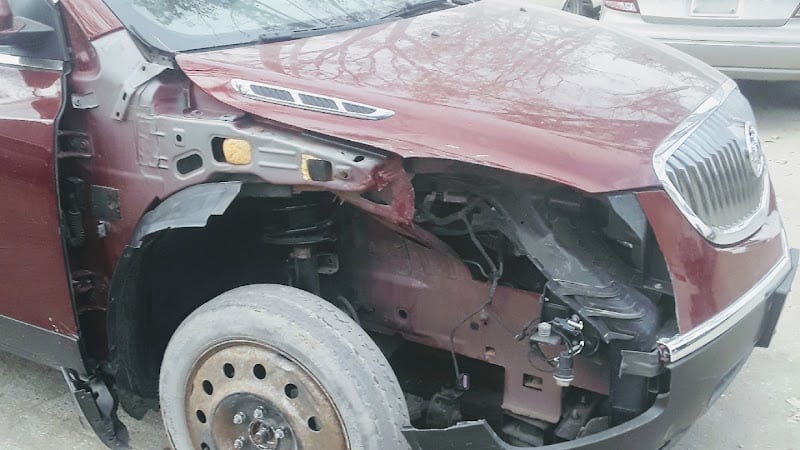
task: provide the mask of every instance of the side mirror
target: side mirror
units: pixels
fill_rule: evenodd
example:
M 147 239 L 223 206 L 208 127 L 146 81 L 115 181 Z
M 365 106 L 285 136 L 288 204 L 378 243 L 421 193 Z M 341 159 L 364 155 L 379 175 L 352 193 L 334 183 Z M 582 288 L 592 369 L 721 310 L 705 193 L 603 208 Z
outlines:
M 8 0 L 0 0 L 0 45 L 6 45 L 24 47 L 32 47 L 38 44 L 49 35 L 54 32 L 53 28 L 35 21 L 21 17 L 14 17 Z

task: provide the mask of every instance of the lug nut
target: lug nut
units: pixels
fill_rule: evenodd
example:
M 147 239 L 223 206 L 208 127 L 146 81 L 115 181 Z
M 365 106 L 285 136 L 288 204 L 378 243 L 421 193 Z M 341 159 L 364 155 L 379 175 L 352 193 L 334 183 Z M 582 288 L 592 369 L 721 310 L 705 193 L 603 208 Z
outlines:
M 233 444 L 234 448 L 239 449 L 243 448 L 245 441 L 245 439 L 244 438 L 240 436 L 235 440 Z
M 233 423 L 237 425 L 239 425 L 243 423 L 246 419 L 246 415 L 242 412 L 237 412 L 233 417 Z
M 283 439 L 285 437 L 285 433 L 283 427 L 279 427 L 274 430 L 274 436 L 276 439 L 277 440 Z
M 256 419 L 262 419 L 264 414 L 263 408 L 259 407 L 255 409 L 253 413 L 253 417 Z

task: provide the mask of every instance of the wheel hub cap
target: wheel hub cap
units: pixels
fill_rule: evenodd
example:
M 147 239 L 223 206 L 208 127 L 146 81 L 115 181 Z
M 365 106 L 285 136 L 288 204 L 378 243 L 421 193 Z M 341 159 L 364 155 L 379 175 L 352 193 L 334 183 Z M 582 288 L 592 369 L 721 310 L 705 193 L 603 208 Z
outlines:
M 202 450 L 221 449 L 284 450 L 319 449 L 348 449 L 346 434 L 337 410 L 328 394 L 312 374 L 299 363 L 264 345 L 248 342 L 232 342 L 212 348 L 196 363 L 187 386 L 186 415 L 194 447 Z

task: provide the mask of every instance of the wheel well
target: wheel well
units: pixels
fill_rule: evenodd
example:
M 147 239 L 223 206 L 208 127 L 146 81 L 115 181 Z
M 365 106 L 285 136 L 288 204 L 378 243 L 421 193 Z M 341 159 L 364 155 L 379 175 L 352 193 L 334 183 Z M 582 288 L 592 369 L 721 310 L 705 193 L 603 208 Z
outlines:
M 219 294 L 247 284 L 283 284 L 309 291 L 345 311 L 377 342 L 413 404 L 415 426 L 440 428 L 456 422 L 456 412 L 470 418 L 484 418 L 511 441 L 528 445 L 548 439 L 566 412 L 587 404 L 608 422 L 622 413 L 646 408 L 663 385 L 658 377 L 630 374 L 634 381 L 620 381 L 621 360 L 615 356 L 625 349 L 640 353 L 650 351 L 655 332 L 673 329 L 674 299 L 666 283 L 669 273 L 636 198 L 629 193 L 591 196 L 543 183 L 510 183 L 510 187 L 470 172 L 442 176 L 432 167 L 415 171 L 413 190 L 399 200 L 413 200 L 414 221 L 406 228 L 376 213 L 379 197 L 365 195 L 343 199 L 329 192 L 300 193 L 245 189 L 217 215 L 201 214 L 203 221 L 188 221 L 180 226 L 207 225 L 203 228 L 159 228 L 125 252 L 112 282 L 108 316 L 111 351 L 110 369 L 123 409 L 136 418 L 157 405 L 159 370 L 169 340 L 185 317 Z M 614 287 L 615 301 L 602 303 L 608 312 L 638 310 L 644 313 L 607 321 L 578 315 L 588 297 L 573 286 L 600 290 L 589 294 L 608 295 L 603 289 Z M 553 375 L 555 351 L 578 357 L 566 394 Z M 551 327 L 567 323 L 579 337 L 540 341 L 531 339 L 542 320 Z M 451 393 L 469 386 L 471 391 L 487 395 L 473 409 L 469 398 Z M 568 290 L 550 281 L 568 273 Z M 434 349 L 427 361 L 420 361 L 421 347 Z M 523 435 L 514 431 L 535 419 L 536 423 Z M 423 369 L 436 367 L 431 377 L 421 378 Z M 509 400 L 517 402 L 513 412 L 505 406 Z M 399 205 L 389 201 L 385 207 L 393 211 Z M 437 408 L 442 402 L 452 405 L 441 412 Z M 615 341 L 627 338 L 628 349 Z M 644 284 L 654 278 L 661 286 Z
M 286 260 L 289 249 L 263 242 L 264 228 L 273 224 L 269 213 L 285 204 L 287 199 L 255 198 L 237 198 L 222 216 L 210 216 L 206 227 L 163 230 L 146 238 L 140 248 L 128 247 L 123 255 L 112 283 L 109 307 L 109 334 L 111 353 L 109 372 L 113 374 L 122 406 L 131 416 L 139 418 L 148 410 L 157 407 L 159 369 L 168 341 L 181 322 L 196 308 L 222 293 L 243 285 L 262 283 L 287 284 Z

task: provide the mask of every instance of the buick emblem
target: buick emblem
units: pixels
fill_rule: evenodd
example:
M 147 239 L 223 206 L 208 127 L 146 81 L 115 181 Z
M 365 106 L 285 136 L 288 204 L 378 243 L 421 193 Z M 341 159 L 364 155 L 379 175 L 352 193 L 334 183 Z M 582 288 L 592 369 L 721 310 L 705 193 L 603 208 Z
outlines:
M 765 168 L 765 159 L 760 138 L 756 129 L 750 121 L 745 122 L 745 135 L 748 158 L 754 173 L 757 177 L 761 177 Z

